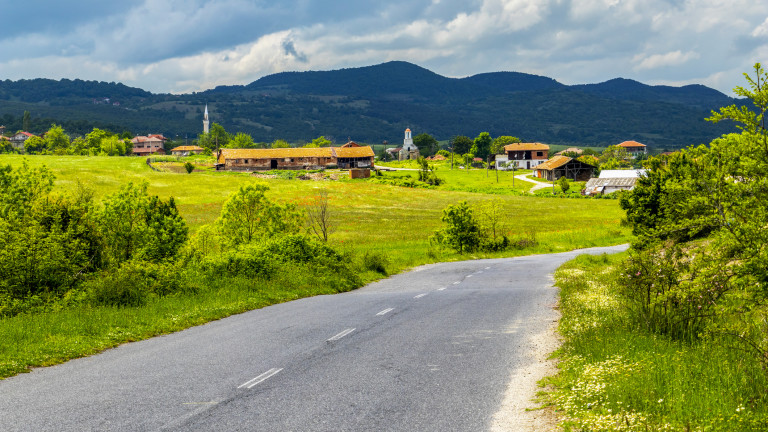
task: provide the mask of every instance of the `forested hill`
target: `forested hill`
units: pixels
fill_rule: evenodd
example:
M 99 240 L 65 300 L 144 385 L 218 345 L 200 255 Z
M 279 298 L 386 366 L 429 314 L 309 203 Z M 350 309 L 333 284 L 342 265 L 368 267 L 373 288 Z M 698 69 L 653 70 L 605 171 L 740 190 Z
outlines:
M 389 62 L 379 65 L 330 71 L 287 72 L 270 75 L 243 86 L 222 86 L 204 92 L 180 95 L 154 94 L 119 84 L 77 80 L 44 80 L 0 81 L 0 124 L 11 130 L 18 129 L 24 109 L 32 113 L 34 127 L 44 128 L 54 120 L 72 133 L 84 133 L 94 126 L 143 133 L 162 133 L 168 136 L 196 136 L 201 130 L 202 109 L 207 102 L 212 121 L 222 124 L 230 132 L 247 132 L 257 141 L 267 142 L 277 139 L 308 141 L 321 135 L 332 137 L 339 143 L 349 138 L 368 143 L 401 142 L 404 128 L 409 127 L 417 134 L 427 132 L 442 141 L 456 135 L 474 136 L 486 130 L 493 136 L 512 135 L 525 140 L 555 144 L 604 146 L 635 139 L 657 149 L 672 149 L 703 143 L 732 130 L 732 124 L 714 125 L 704 121 L 713 109 L 739 102 L 715 90 L 699 85 L 681 87 L 651 86 L 620 78 L 597 84 L 566 86 L 551 78 L 515 72 L 486 73 L 464 78 L 448 78 L 407 62 Z

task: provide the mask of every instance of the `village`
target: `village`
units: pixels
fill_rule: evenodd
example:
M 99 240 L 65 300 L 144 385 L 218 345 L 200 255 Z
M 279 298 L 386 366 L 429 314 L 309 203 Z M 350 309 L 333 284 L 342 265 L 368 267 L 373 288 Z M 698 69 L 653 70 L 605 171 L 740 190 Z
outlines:
M 335 146 L 329 141 L 324 146 L 310 145 L 291 147 L 286 143 L 269 148 L 244 148 L 220 147 L 217 142 L 210 142 L 211 127 L 207 105 L 203 115 L 203 132 L 199 139 L 190 144 L 169 147 L 169 139 L 160 134 L 151 134 L 124 139 L 125 149 L 114 154 L 147 157 L 170 155 L 179 158 L 211 153 L 216 170 L 250 172 L 281 170 L 324 170 L 331 169 L 348 170 L 350 178 L 369 178 L 372 171 L 391 170 L 386 161 L 416 161 L 423 157 L 429 163 L 450 160 L 450 169 L 482 169 L 504 171 L 526 170 L 531 173 L 518 175 L 521 180 L 538 183 L 530 192 L 547 186 L 545 182 L 585 182 L 580 192 L 585 196 L 607 195 L 617 191 L 633 189 L 637 180 L 645 171 L 639 165 L 649 155 L 647 145 L 634 141 L 624 141 L 605 150 L 602 155 L 591 149 L 586 152 L 582 148 L 570 147 L 552 154 L 549 145 L 536 142 L 514 142 L 498 146 L 487 154 L 485 160 L 470 153 L 454 152 L 452 141 L 431 154 L 422 155 L 409 127 L 404 132 L 403 145 L 395 147 L 386 146 L 378 157 L 371 145 L 362 145 L 350 140 L 343 145 Z M 48 132 L 39 137 L 25 130 L 6 137 L 4 127 L 0 126 L 0 143 L 6 142 L 7 149 L 21 153 L 33 153 L 42 146 L 45 154 L 45 144 L 29 145 L 34 141 L 44 141 Z M 194 145 L 208 137 L 209 147 Z M 73 145 L 72 141 L 61 146 Z M 602 158 L 607 152 L 610 157 Z

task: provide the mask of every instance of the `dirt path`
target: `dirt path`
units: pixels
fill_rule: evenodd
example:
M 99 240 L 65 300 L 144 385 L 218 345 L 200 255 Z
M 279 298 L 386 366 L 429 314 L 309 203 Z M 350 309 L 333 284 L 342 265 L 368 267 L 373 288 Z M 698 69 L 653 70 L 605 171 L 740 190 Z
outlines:
M 516 175 L 515 178 L 524 181 L 536 184 L 528 192 L 533 193 L 537 190 L 542 189 L 547 187 L 551 187 L 551 184 L 545 183 L 540 182 L 529 178 L 530 174 L 519 174 L 521 175 Z

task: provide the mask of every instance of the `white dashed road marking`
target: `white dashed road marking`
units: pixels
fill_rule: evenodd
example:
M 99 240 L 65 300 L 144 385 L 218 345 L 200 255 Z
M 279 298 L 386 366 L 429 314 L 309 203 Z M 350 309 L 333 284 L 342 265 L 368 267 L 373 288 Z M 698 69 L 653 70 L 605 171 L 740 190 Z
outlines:
M 266 372 L 239 386 L 238 388 L 242 388 L 244 387 L 249 389 L 262 382 L 268 379 L 283 370 L 282 368 L 272 368 Z
M 355 328 L 349 328 L 328 339 L 327 341 L 335 341 L 340 339 L 348 335 L 356 330 Z

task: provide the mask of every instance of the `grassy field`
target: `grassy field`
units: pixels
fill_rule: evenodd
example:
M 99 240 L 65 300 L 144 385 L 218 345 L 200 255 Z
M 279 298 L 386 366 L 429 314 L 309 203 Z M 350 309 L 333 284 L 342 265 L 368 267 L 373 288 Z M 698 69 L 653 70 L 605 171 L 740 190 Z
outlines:
M 371 180 L 350 180 L 342 176 L 337 180 L 260 179 L 246 173 L 217 172 L 202 168 L 190 174 L 172 167 L 160 172 L 150 169 L 142 158 L 2 155 L 0 165 L 19 166 L 24 161 L 32 166 L 46 165 L 56 176 L 55 190 L 67 193 L 78 181 L 93 189 L 97 200 L 114 193 L 125 183 L 148 181 L 150 193 L 165 198 L 174 197 L 181 214 L 193 231 L 216 220 L 227 197 L 242 185 L 257 182 L 268 183 L 270 198 L 304 205 L 320 188 L 328 191 L 337 229 L 328 240 L 330 245 L 356 260 L 367 252 L 379 253 L 388 259 L 387 271 L 391 274 L 424 263 L 553 252 L 623 243 L 629 240 L 629 229 L 619 226 L 623 213 L 615 200 L 537 198 L 526 193 L 531 184 L 516 181 L 512 188 L 512 173 L 501 172 L 499 182 L 482 170 L 438 170 L 438 175 L 447 181 L 436 189 L 410 188 L 379 184 Z M 321 283 L 309 276 L 291 275 L 291 279 L 272 281 L 244 280 L 202 281 L 198 289 L 176 295 L 157 298 L 143 306 L 127 308 L 95 308 L 80 306 L 38 314 L 25 314 L 0 320 L 0 378 L 22 372 L 33 366 L 49 365 L 96 352 L 123 343 L 173 331 L 251 309 L 306 296 L 330 293 Z M 507 215 L 504 231 L 514 239 L 536 237 L 536 246 L 496 253 L 462 255 L 430 245 L 428 237 L 441 226 L 442 208 L 463 200 L 476 203 L 491 198 L 502 199 Z M 379 273 L 369 271 L 359 274 L 364 283 L 383 276 Z
M 561 289 L 560 309 L 563 316 L 558 327 L 565 341 L 559 353 L 560 374 L 550 382 L 556 387 L 549 397 L 564 420 L 564 430 L 585 431 L 768 431 L 768 376 L 756 359 L 732 345 L 733 340 L 705 339 L 687 343 L 648 333 L 629 325 L 628 308 L 618 293 L 617 281 L 625 254 L 610 256 L 582 256 L 560 268 L 556 273 L 557 284 Z
M 304 206 L 318 189 L 328 189 L 331 206 L 337 221 L 337 229 L 330 239 L 331 244 L 342 249 L 373 250 L 387 253 L 397 269 L 439 260 L 469 258 L 444 251 L 430 250 L 428 239 L 430 234 L 441 226 L 442 208 L 462 200 L 474 203 L 491 198 L 503 199 L 507 210 L 506 231 L 510 236 L 535 235 L 541 245 L 524 253 L 552 252 L 627 242 L 629 231 L 618 224 L 624 213 L 615 200 L 542 199 L 524 195 L 532 184 L 515 180 L 513 189 L 512 172 L 500 172 L 498 184 L 494 174 L 481 170 L 438 169 L 437 174 L 446 180 L 445 184 L 435 189 L 416 189 L 378 184 L 365 180 L 312 181 L 308 180 L 259 179 L 247 173 L 196 171 L 191 174 L 183 172 L 159 172 L 151 170 L 142 158 L 53 156 L 24 157 L 12 155 L 2 155 L 0 164 L 19 165 L 25 161 L 32 166 L 45 165 L 55 173 L 57 190 L 68 191 L 79 181 L 93 189 L 97 199 L 113 193 L 128 182 L 149 182 L 149 193 L 163 198 L 174 197 L 180 212 L 192 230 L 215 221 L 226 198 L 242 185 L 254 182 L 266 182 L 270 188 L 269 195 L 276 200 L 293 202 Z M 385 173 L 385 176 L 415 176 L 415 172 Z M 512 250 L 505 255 L 520 253 Z

